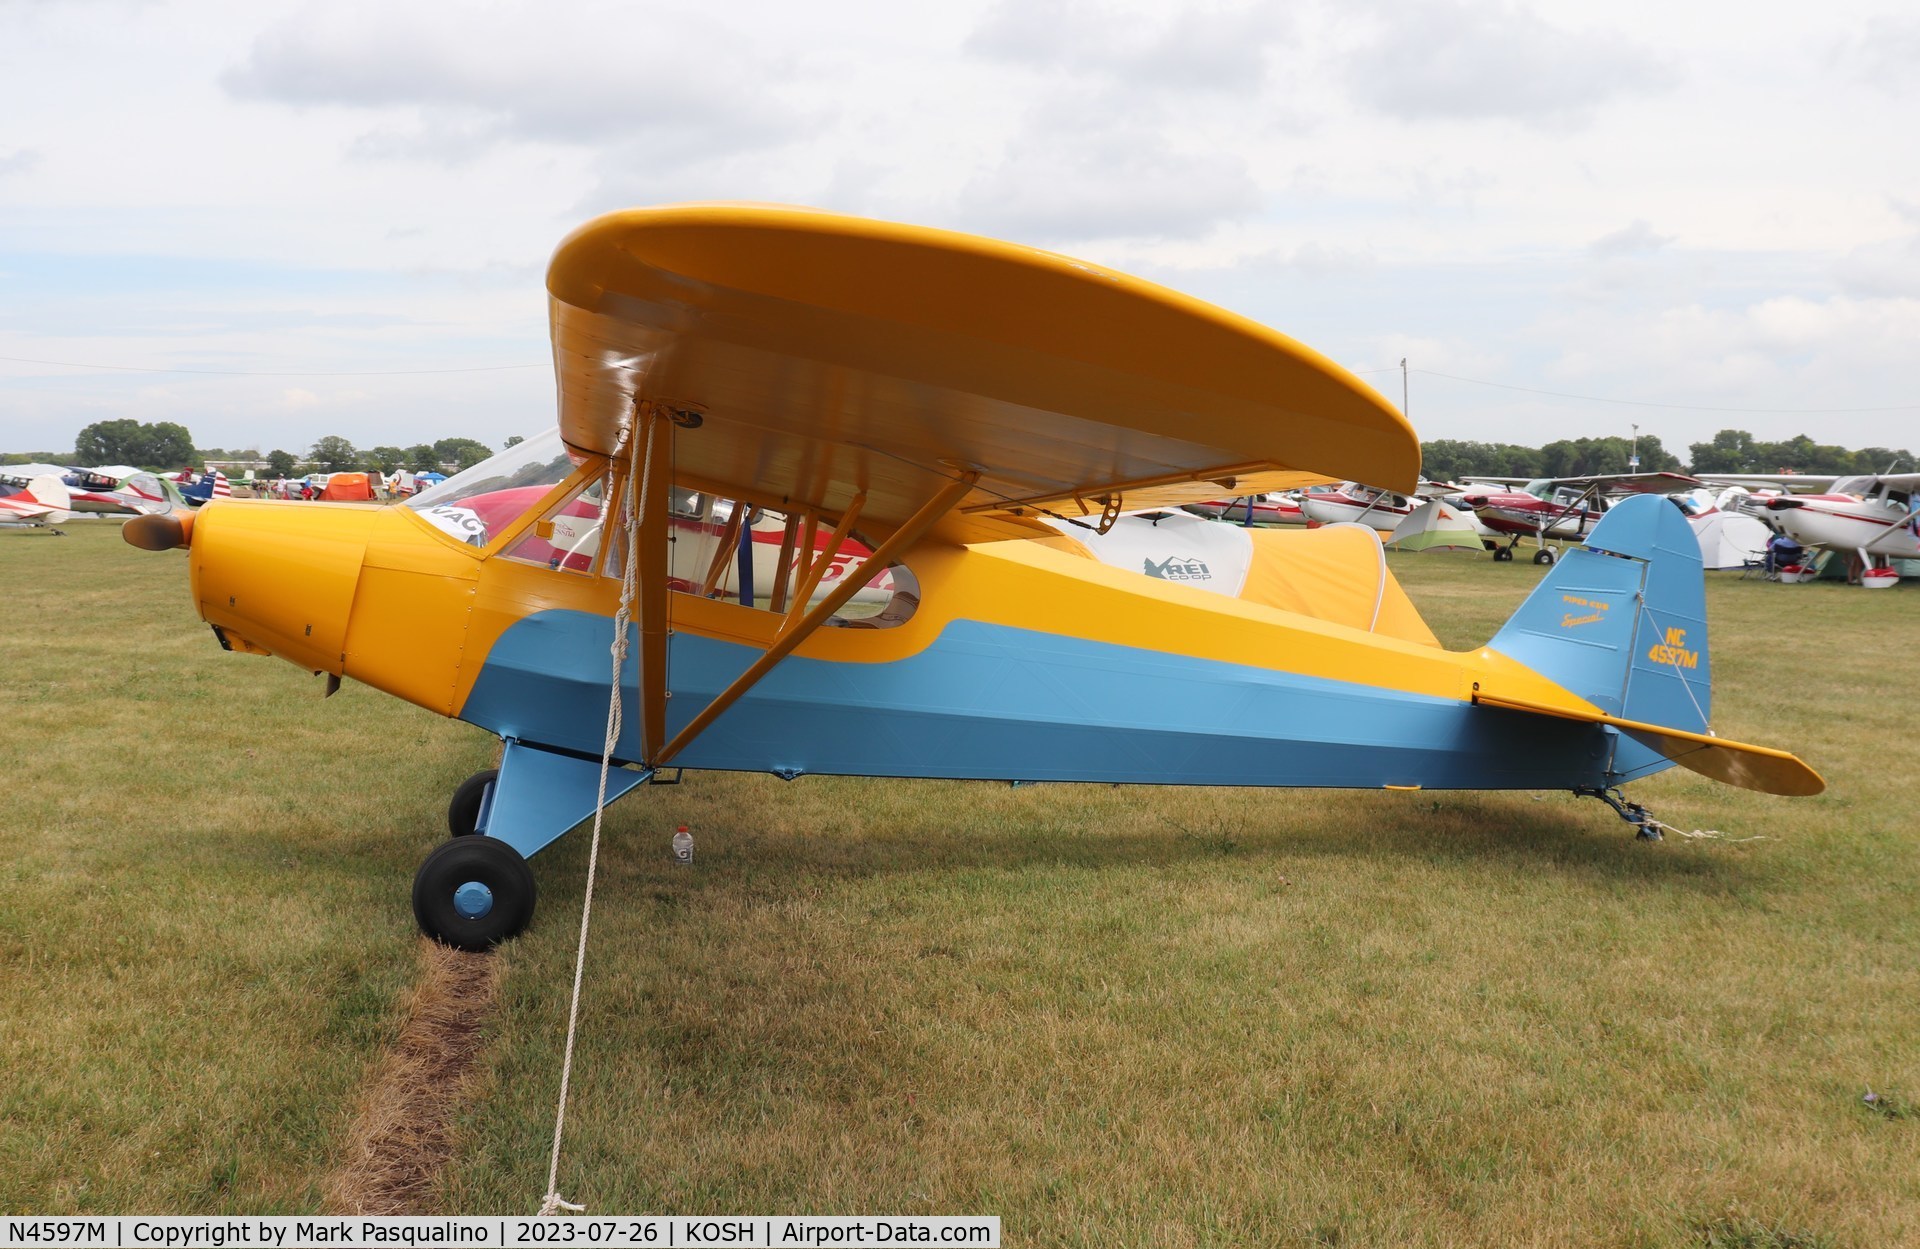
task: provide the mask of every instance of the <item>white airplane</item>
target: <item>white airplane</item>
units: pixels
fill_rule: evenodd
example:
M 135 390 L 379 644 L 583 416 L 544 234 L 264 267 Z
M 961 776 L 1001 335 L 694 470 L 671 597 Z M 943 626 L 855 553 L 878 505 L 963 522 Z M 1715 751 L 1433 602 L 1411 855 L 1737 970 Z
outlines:
M 72 515 L 70 494 L 62 480 L 50 473 L 33 477 L 20 492 L 0 497 L 0 524 L 47 529 L 55 535 L 63 532 L 54 526 L 69 519 Z
M 1359 483 L 1345 482 L 1336 489 L 1315 487 L 1301 491 L 1300 505 L 1308 520 L 1318 524 L 1359 523 L 1388 534 L 1419 505 L 1419 500 Z
M 1856 553 L 1862 561 L 1864 583 L 1871 585 L 1888 585 L 1899 578 L 1890 561 L 1897 559 L 1920 559 L 1920 473 L 1857 475 L 1830 480 L 1825 492 L 1767 497 L 1762 503 L 1766 521 L 1804 546 Z

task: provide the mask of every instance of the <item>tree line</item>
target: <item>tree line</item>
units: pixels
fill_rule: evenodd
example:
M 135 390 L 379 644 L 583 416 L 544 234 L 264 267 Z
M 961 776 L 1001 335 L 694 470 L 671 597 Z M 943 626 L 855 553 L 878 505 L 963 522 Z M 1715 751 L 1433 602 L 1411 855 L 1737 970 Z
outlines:
M 272 475 L 291 476 L 304 465 L 326 472 L 355 471 L 390 473 L 403 469 L 414 471 L 462 470 L 477 464 L 495 452 L 488 444 L 469 438 L 451 437 L 405 447 L 383 445 L 363 450 L 339 435 L 322 437 L 301 455 L 278 448 L 264 455 L 257 449 L 196 448 L 187 427 L 173 422 L 142 423 L 127 418 L 92 423 L 79 432 L 71 456 L 82 466 L 125 465 L 151 470 L 202 469 L 208 461 L 265 461 Z M 0 463 L 59 462 L 68 459 L 64 452 L 36 451 L 0 455 Z M 503 444 L 508 448 L 524 440 L 514 435 Z
M 1876 446 L 1857 450 L 1817 443 L 1805 433 L 1780 441 L 1761 441 L 1745 430 L 1721 430 L 1712 440 L 1689 444 L 1690 460 L 1683 464 L 1679 457 L 1664 447 L 1657 435 L 1641 434 L 1637 440 L 1615 436 L 1558 440 L 1537 448 L 1514 444 L 1453 440 L 1423 441 L 1423 475 L 1435 480 L 1457 480 L 1471 476 L 1530 478 L 1586 476 L 1628 472 L 1630 457 L 1637 452 L 1641 472 L 1669 471 L 1698 473 L 1851 475 L 1920 469 L 1910 451 Z

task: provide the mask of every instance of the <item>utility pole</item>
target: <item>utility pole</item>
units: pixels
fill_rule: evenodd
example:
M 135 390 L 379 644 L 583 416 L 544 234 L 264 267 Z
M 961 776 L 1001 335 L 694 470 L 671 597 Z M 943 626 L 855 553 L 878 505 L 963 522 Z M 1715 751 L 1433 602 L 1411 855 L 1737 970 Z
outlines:
M 1403 417 L 1408 417 L 1408 378 L 1407 359 L 1403 357 L 1400 363 L 1403 375 Z
M 1637 444 L 1638 424 L 1630 424 L 1633 434 L 1628 467 L 1630 472 L 1638 472 L 1640 462 L 1637 453 Z

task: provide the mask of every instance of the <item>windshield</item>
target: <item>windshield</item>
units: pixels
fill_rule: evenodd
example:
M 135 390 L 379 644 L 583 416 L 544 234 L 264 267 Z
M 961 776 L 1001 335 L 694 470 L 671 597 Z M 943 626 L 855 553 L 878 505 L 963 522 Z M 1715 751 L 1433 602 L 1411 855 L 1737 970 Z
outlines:
M 571 474 L 577 463 L 574 454 L 564 445 L 556 428 L 524 441 L 414 496 L 405 503 L 430 522 L 468 544 L 485 547 L 492 537 L 532 508 L 550 489 Z

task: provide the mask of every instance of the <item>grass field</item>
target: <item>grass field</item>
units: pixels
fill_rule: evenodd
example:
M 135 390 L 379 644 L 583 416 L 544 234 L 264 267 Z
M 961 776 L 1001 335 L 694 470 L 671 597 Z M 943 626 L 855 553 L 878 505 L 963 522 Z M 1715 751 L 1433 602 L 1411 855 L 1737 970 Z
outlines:
M 1674 771 L 1633 788 L 1670 825 L 1723 830 L 1726 839 L 1642 844 L 1603 806 L 1564 795 L 1201 791 L 713 776 L 639 792 L 609 813 L 561 1190 L 599 1212 L 994 1212 L 1010 1245 L 1887 1245 L 1920 1240 L 1920 922 L 1910 652 L 1920 633 L 1920 590 L 1775 585 L 1710 577 L 1718 731 L 1797 750 L 1830 781 L 1817 800 L 1767 799 Z M 70 539 L 1 533 L 0 794 L 11 817 L 0 832 L 0 1208 L 41 1212 L 293 1211 L 316 1205 L 362 1084 L 394 1031 L 419 955 L 406 902 L 414 866 L 443 833 L 446 793 L 492 755 L 486 737 L 352 684 L 322 703 L 319 682 L 280 662 L 224 655 L 185 603 L 183 556 L 134 553 L 105 525 L 77 525 Z M 544 895 L 534 930 L 507 948 L 482 1095 L 466 1105 L 436 1205 L 451 1212 L 533 1210 L 542 1193 L 587 844 L 576 835 L 536 861 Z M 1421 555 L 1393 566 L 1449 646 L 1483 642 L 1540 575 L 1531 564 Z M 666 839 L 683 822 L 698 838 L 693 868 L 669 865 Z

